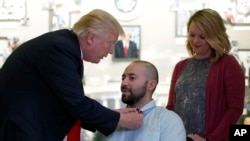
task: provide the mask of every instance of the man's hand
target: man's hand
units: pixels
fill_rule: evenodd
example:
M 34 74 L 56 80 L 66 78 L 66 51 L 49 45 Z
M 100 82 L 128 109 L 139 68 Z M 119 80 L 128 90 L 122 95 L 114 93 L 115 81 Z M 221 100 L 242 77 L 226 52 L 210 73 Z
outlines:
M 119 112 L 120 114 L 124 114 L 132 112 L 143 112 L 141 111 L 137 108 L 123 108 L 121 109 L 116 109 L 115 111 Z
M 143 112 L 142 112 L 135 108 L 123 108 L 125 109 L 121 109 L 115 110 L 120 113 L 120 119 L 118 125 L 119 127 L 123 127 L 129 129 L 136 129 L 140 127 L 141 127 L 143 120 L 144 116 Z

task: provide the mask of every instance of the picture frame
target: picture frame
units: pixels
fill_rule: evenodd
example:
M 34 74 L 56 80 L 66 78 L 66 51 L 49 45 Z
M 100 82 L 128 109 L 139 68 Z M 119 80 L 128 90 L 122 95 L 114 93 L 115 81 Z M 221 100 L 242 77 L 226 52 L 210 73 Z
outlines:
M 190 16 L 198 10 L 203 9 L 203 4 L 195 1 L 179 1 L 175 9 L 174 7 L 175 15 L 175 29 L 176 37 L 186 37 L 187 33 L 187 24 L 190 17 Z
M 220 14 L 223 19 L 225 24 L 227 25 L 236 26 L 249 26 L 250 24 L 250 1 L 248 0 L 225 0 L 221 1 L 213 1 L 208 4 L 204 4 L 206 8 L 210 8 L 215 10 Z
M 249 78 L 250 74 L 250 49 L 238 49 L 237 55 L 238 53 L 238 59 L 240 60 L 240 64 L 243 66 L 245 74 L 245 78 L 249 80 L 250 80 L 250 76 Z
M 238 52 L 237 52 L 239 60 L 240 60 L 240 65 L 244 67 L 243 68 L 245 75 L 245 100 L 244 104 L 245 106 L 244 110 L 246 113 L 248 109 L 249 112 L 249 107 L 246 105 L 249 105 L 250 99 L 250 49 L 238 49 Z
M 27 6 L 27 0 L 0 0 L 0 21 L 3 22 L 18 22 L 24 20 L 26 20 L 27 16 L 27 9 L 26 4 Z
M 8 39 L 9 38 L 5 37 L 0 36 L 0 69 L 9 55 L 10 53 L 8 46 Z
M 231 0 L 231 1 L 228 7 L 227 6 L 227 10 L 229 9 L 231 13 L 231 18 L 233 18 L 233 21 L 231 23 L 232 25 L 241 26 L 249 26 L 250 24 L 250 1 L 248 0 Z M 230 18 L 230 15 L 229 16 Z
M 119 38 L 117 42 L 115 44 L 115 48 L 113 54 L 113 58 L 112 56 L 113 61 L 129 61 L 138 60 L 140 59 L 141 43 L 141 29 L 140 25 L 122 25 L 123 28 L 125 33 L 125 37 L 123 37 L 119 36 Z M 130 42 L 125 43 L 125 40 L 122 39 L 125 39 Z M 126 37 L 127 34 L 130 37 Z M 126 48 L 128 49 L 125 49 Z
M 49 9 L 49 31 L 53 31 L 66 28 L 69 28 L 70 24 L 69 26 L 69 14 L 70 14 L 63 4 L 56 4 L 55 8 L 51 9 Z
M 72 20 L 76 20 L 71 18 L 75 18 L 74 15 L 75 14 L 80 17 L 79 13 L 81 13 L 80 9 L 78 9 L 78 6 L 83 2 L 80 0 L 75 0 L 70 2 L 66 1 L 50 1 L 42 4 L 43 6 L 43 8 L 41 9 L 48 11 L 49 15 L 48 18 L 49 25 L 48 29 L 49 31 L 53 31 L 63 29 L 70 29 L 72 26 Z M 79 17 L 77 17 L 78 20 Z

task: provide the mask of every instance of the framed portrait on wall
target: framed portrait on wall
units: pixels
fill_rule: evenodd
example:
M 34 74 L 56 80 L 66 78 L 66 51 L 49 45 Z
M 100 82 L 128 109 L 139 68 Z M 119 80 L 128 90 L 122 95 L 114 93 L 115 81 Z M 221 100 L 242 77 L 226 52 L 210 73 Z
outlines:
M 250 72 L 250 49 L 238 49 L 238 58 L 240 61 L 240 63 L 244 69 L 245 74 L 245 78 L 249 80 Z
M 0 69 L 9 55 L 10 53 L 10 51 L 8 45 L 8 38 L 6 37 L 1 37 L 0 35 Z
M 119 37 L 118 41 L 115 44 L 115 48 L 113 54 L 113 60 L 116 61 L 127 61 L 136 60 L 140 59 L 140 53 L 141 47 L 140 43 L 141 37 L 141 29 L 139 25 L 124 25 L 121 27 L 123 27 L 125 34 L 125 36 L 123 37 Z
M 176 31 L 176 37 L 185 37 L 187 34 L 187 23 L 191 15 L 198 10 L 202 9 L 203 7 L 202 3 L 197 2 L 179 1 L 176 8 L 175 9 L 175 24 L 176 28 L 175 33 Z
M 250 1 L 248 0 L 224 0 L 222 1 L 212 1 L 208 4 L 205 5 L 206 8 L 211 8 L 215 10 L 220 14 L 223 19 L 225 23 L 225 24 L 229 24 L 234 26 L 243 25 L 250 25 Z
M 246 85 L 245 90 L 245 110 L 248 110 L 248 113 L 250 109 L 249 109 L 250 107 L 248 107 L 250 103 L 250 49 L 238 49 L 238 57 L 240 61 L 240 64 L 244 71 L 245 75 L 245 87 Z
M 78 7 L 81 3 L 83 1 L 79 0 L 75 0 L 73 1 L 53 1 L 49 2 L 46 4 L 44 4 L 43 10 L 48 10 L 49 12 L 49 31 L 53 31 L 61 29 L 67 29 L 71 28 L 72 20 L 76 20 L 80 17 L 77 17 L 77 19 L 72 19 L 76 17 L 73 16 L 82 16 L 80 15 L 79 15 L 81 11 L 80 10 Z
M 233 22 L 234 25 L 250 25 L 250 1 L 248 0 L 232 0 L 232 2 L 231 7 L 228 7 L 228 9 L 230 9 L 232 13 L 233 14 L 231 14 L 234 21 Z
M 52 31 L 65 28 L 69 28 L 69 11 L 65 5 L 61 4 L 55 4 L 54 8 L 53 9 L 49 9 L 49 31 Z
M 0 21 L 20 21 L 24 19 L 27 15 L 26 10 L 27 12 L 26 5 L 26 0 L 0 0 Z

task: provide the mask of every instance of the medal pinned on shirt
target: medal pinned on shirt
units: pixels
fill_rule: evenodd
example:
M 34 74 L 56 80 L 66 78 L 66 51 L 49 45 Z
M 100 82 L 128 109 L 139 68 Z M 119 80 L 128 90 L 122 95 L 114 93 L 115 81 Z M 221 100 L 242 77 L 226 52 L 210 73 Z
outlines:
M 136 110 L 139 114 L 142 113 L 144 112 L 142 111 L 138 108 L 136 108 Z

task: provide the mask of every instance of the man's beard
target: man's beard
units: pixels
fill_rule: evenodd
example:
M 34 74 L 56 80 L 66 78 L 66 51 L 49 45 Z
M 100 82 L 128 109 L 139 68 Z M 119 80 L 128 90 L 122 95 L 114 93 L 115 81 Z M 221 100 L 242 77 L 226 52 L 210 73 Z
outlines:
M 130 94 L 128 95 L 122 95 L 122 102 L 128 105 L 133 105 L 135 104 L 143 98 L 146 92 L 147 82 L 148 81 L 146 81 L 143 86 L 135 90 L 129 89 L 127 88 Z M 124 87 L 126 87 L 125 85 Z

